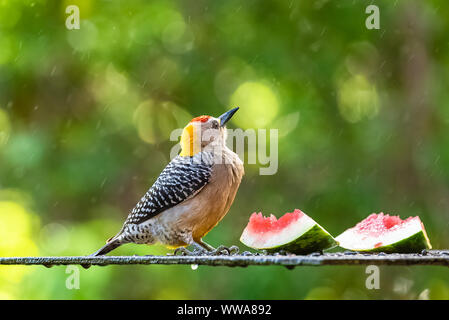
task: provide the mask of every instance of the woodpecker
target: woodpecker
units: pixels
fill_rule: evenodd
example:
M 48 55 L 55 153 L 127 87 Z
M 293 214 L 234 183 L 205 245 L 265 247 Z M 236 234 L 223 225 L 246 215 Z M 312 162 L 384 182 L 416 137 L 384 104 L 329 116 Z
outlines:
M 220 222 L 230 209 L 244 173 L 243 163 L 236 154 L 226 146 L 227 131 L 226 124 L 239 108 L 235 108 L 216 118 L 205 115 L 194 118 L 184 128 L 180 139 L 181 151 L 163 170 L 154 183 L 129 214 L 120 231 L 113 237 L 109 239 L 105 245 L 92 255 L 97 256 L 106 254 L 112 250 L 126 243 L 149 244 L 160 243 L 170 248 L 176 249 L 185 253 L 200 253 L 215 252 L 226 247 L 221 246 L 216 249 L 201 239 Z M 193 246 L 193 251 L 186 250 L 186 246 Z

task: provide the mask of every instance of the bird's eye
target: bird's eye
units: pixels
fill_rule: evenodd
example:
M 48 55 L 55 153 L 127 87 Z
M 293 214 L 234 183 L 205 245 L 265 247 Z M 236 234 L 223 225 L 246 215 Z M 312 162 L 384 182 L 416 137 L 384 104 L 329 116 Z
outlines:
M 214 129 L 218 129 L 219 128 L 219 124 L 218 121 L 214 120 L 212 123 L 212 128 Z

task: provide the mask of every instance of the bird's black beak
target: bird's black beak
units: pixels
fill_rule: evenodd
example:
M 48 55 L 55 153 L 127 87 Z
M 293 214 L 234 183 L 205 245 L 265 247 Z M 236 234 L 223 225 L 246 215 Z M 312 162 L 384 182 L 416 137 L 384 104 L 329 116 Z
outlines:
M 220 116 L 219 115 L 220 125 L 222 127 L 226 126 L 225 125 L 239 109 L 239 107 L 237 107 L 235 108 L 230 110 L 226 112 Z

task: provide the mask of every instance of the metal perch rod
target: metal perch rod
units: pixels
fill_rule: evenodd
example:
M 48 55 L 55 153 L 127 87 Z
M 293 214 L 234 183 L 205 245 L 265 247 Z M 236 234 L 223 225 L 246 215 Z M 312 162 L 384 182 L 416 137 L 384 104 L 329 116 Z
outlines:
M 418 265 L 449 266 L 449 250 L 431 250 L 424 251 L 420 254 L 387 254 L 383 253 L 371 254 L 365 254 L 350 252 L 326 253 L 322 254 L 316 253 L 308 255 L 272 255 L 250 254 L 249 253 L 230 255 L 199 255 L 201 256 L 187 255 L 147 256 L 99 256 L 95 257 L 85 256 L 43 257 L 4 257 L 0 258 L 0 265 L 43 265 L 48 267 L 56 265 L 97 265 L 101 266 L 112 265 L 149 265 L 154 264 L 177 265 L 193 265 L 191 264 L 214 266 L 241 267 L 278 265 L 293 268 L 297 266 L 353 265 L 405 265 L 409 266 Z

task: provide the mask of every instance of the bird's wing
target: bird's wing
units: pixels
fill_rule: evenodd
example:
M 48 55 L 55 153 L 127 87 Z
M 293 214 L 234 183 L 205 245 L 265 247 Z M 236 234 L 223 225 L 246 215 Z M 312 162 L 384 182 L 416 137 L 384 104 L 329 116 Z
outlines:
M 158 178 L 152 186 L 136 205 L 125 222 L 125 224 L 139 224 L 154 217 L 160 213 L 192 197 L 196 194 L 208 183 L 211 176 L 213 161 L 213 155 L 205 152 L 201 152 L 192 157 L 185 157 L 177 156 L 165 167 Z

